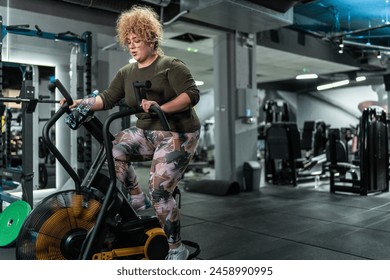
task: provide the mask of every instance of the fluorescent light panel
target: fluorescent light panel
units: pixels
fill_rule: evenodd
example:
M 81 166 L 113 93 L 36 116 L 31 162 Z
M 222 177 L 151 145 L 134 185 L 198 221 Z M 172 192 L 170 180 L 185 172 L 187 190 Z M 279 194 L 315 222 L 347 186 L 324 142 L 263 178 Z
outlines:
M 344 80 L 336 82 L 331 83 L 318 86 L 317 85 L 317 90 L 320 91 L 320 90 L 324 90 L 336 87 L 345 86 L 343 85 L 348 85 L 350 83 L 349 79 L 345 80 Z
M 308 79 L 314 79 L 318 78 L 318 75 L 316 74 L 300 74 L 302 75 L 297 75 L 296 78 L 297 80 Z
M 365 81 L 366 79 L 366 77 L 364 76 L 358 76 L 360 77 L 356 77 L 355 81 L 356 79 L 356 82 Z
M 338 87 L 342 86 L 347 85 L 351 82 L 347 79 L 348 80 L 344 80 L 327 84 L 321 85 L 317 87 L 317 91 L 329 89 L 331 88 Z M 364 76 L 358 76 L 360 77 L 356 77 L 355 81 L 358 82 L 365 81 L 366 79 L 366 77 Z

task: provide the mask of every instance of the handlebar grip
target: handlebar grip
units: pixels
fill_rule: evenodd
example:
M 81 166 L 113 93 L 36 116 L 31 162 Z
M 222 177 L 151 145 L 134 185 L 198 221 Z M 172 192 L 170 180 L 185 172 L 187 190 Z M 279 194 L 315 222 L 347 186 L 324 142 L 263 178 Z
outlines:
M 70 107 L 73 103 L 73 100 L 71 96 L 67 90 L 65 88 L 61 82 L 57 79 L 54 82 L 54 84 L 59 90 L 66 100 L 67 103 Z
M 151 81 L 147 80 L 144 82 L 138 82 L 140 81 L 133 82 L 133 86 L 136 88 L 150 88 L 152 84 Z
M 149 110 L 157 114 L 158 117 L 165 131 L 170 131 L 171 129 L 168 121 L 166 117 L 164 112 L 163 112 L 159 106 L 155 105 L 149 108 Z
M 148 80 L 147 80 L 143 82 L 137 81 L 133 82 L 133 86 L 136 99 L 138 105 L 140 105 L 143 98 L 145 98 L 142 93 L 141 90 L 147 89 L 151 87 L 152 85 L 152 83 Z

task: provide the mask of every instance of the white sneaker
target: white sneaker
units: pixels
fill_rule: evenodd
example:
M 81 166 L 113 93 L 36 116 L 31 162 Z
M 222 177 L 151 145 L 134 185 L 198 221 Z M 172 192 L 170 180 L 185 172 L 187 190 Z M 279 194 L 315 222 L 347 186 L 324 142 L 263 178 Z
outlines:
M 136 212 L 144 210 L 150 208 L 152 205 L 150 199 L 143 193 L 136 195 L 130 195 L 130 201 L 133 208 Z
M 178 248 L 174 249 L 170 249 L 168 252 L 168 254 L 165 259 L 168 260 L 187 260 L 189 256 L 189 251 L 182 243 Z

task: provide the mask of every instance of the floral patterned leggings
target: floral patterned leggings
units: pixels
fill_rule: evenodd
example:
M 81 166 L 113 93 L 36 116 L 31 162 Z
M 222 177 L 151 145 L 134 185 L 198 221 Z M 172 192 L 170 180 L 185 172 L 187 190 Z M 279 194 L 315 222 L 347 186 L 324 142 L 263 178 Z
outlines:
M 143 130 L 136 127 L 132 127 L 122 131 L 116 135 L 113 144 L 113 153 L 116 169 L 116 175 L 118 179 L 129 192 L 132 189 L 139 188 L 138 180 L 131 162 L 143 161 L 147 161 L 151 160 L 151 165 L 149 183 L 149 192 L 152 198 L 152 203 L 157 215 L 164 230 L 167 235 L 169 244 L 174 245 L 181 241 L 180 232 L 180 219 L 179 210 L 175 200 L 172 195 L 195 152 L 199 141 L 199 131 L 188 133 L 181 133 L 166 131 Z

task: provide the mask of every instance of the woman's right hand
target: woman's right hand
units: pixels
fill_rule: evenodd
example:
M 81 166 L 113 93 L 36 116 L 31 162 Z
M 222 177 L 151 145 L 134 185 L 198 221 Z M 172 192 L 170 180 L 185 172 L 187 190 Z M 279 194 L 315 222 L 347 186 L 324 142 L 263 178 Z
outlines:
M 81 100 L 82 99 L 76 99 L 78 100 L 73 100 L 73 104 L 70 106 L 68 107 L 71 109 L 76 107 L 80 104 Z M 65 98 L 61 98 L 63 99 L 60 99 L 60 104 L 61 106 L 65 104 L 66 103 L 66 99 Z

